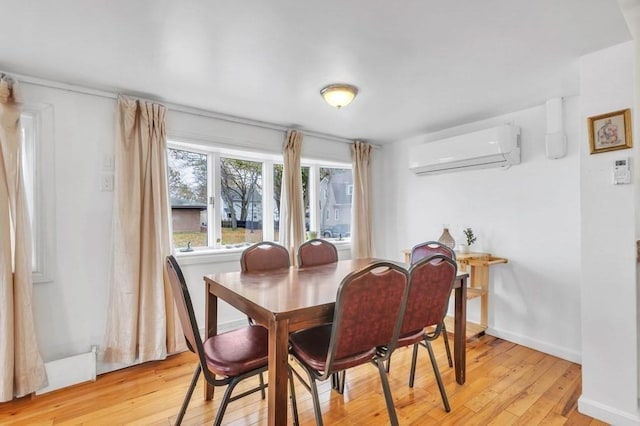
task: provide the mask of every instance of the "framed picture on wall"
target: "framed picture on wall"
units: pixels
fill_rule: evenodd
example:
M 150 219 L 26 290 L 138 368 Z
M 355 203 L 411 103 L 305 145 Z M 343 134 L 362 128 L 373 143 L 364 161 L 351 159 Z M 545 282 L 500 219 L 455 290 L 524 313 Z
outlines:
M 623 149 L 632 148 L 631 121 L 631 116 L 630 109 L 626 109 L 605 114 L 594 116 L 588 118 L 588 124 L 590 147 L 591 154 L 604 152 Z

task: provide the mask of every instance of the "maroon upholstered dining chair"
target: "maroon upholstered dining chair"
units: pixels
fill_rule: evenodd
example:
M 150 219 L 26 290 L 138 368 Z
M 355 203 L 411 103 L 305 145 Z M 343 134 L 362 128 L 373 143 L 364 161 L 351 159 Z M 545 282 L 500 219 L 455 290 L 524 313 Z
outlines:
M 180 425 L 184 416 L 201 372 L 209 384 L 215 386 L 227 386 L 214 421 L 214 425 L 220 425 L 228 403 L 253 393 L 260 391 L 264 400 L 266 385 L 261 380 L 259 385 L 248 390 L 236 396 L 232 396 L 232 392 L 238 383 L 247 378 L 262 374 L 268 367 L 268 331 L 263 327 L 253 327 L 249 326 L 212 336 L 203 342 L 200 335 L 188 289 L 180 267 L 173 256 L 168 256 L 166 264 L 173 295 L 188 348 L 198 356 L 198 364 L 176 420 L 176 425 Z M 297 413 L 291 375 L 289 375 L 291 395 L 294 411 L 294 420 L 297 425 Z
M 338 289 L 335 306 L 333 323 L 298 331 L 290 335 L 290 353 L 308 375 L 307 383 L 296 370 L 291 369 L 303 385 L 311 392 L 317 425 L 323 424 L 316 381 L 327 379 L 335 373 L 363 364 L 373 362 L 378 368 L 391 424 L 397 425 L 398 421 L 386 373 L 384 369 L 384 361 L 396 344 L 406 303 L 408 286 L 407 271 L 396 264 L 381 261 L 373 263 L 366 267 L 347 275 L 342 281 Z M 377 353 L 380 346 L 388 346 L 391 351 L 384 353 Z
M 437 241 L 426 241 L 428 242 L 420 243 L 412 248 L 410 258 L 410 264 L 413 264 L 426 257 L 436 254 L 443 254 L 455 261 L 456 257 L 454 250 L 443 244 Z M 445 325 L 443 321 L 441 335 L 442 335 L 445 347 L 449 367 L 453 367 L 453 361 L 449 341 L 448 334 Z
M 286 268 L 290 268 L 290 256 L 288 251 L 284 246 L 268 241 L 263 241 L 254 244 L 243 251 L 240 258 L 241 268 L 242 272 L 260 272 Z
M 434 373 L 446 411 L 450 412 L 450 407 L 434 353 L 430 342 L 438 338 L 442 330 L 451 292 L 457 272 L 457 263 L 450 257 L 441 253 L 422 259 L 413 264 L 409 270 L 409 290 L 404 317 L 400 334 L 396 347 L 414 345 L 413 350 L 409 386 L 413 388 L 415 376 L 418 344 L 424 346 L 428 351 Z M 431 331 L 424 332 L 428 326 Z
M 303 267 L 321 265 L 336 262 L 338 261 L 338 253 L 335 245 L 328 241 L 321 239 L 312 239 L 301 244 L 298 250 L 298 263 L 300 267 Z

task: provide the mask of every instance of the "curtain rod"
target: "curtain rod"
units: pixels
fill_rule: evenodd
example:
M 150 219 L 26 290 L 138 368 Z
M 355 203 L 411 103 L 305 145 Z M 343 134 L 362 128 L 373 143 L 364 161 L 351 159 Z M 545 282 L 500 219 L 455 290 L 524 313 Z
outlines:
M 146 101 L 161 103 L 171 110 L 235 123 L 244 124 L 267 129 L 285 132 L 290 129 L 289 127 L 261 121 L 234 116 L 201 109 L 178 104 L 151 99 L 132 94 L 123 93 L 122 95 L 134 97 Z M 0 73 L 4 73 L 14 78 L 18 84 L 23 83 L 88 95 L 116 100 L 119 94 L 112 92 L 73 84 L 54 81 L 0 70 Z M 325 139 L 343 143 L 351 144 L 355 141 L 353 140 L 319 132 L 304 130 L 300 130 L 306 135 Z M 371 145 L 377 148 L 377 145 Z

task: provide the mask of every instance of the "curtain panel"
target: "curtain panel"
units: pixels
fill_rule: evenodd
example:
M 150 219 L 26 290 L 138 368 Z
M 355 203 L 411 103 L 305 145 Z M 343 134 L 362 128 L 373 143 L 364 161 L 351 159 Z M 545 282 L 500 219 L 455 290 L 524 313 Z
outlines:
M 43 361 L 37 345 L 32 303 L 31 234 L 29 215 L 27 208 L 21 158 L 20 111 L 14 100 L 12 81 L 0 74 L 0 325 L 0 403 L 32 393 L 48 384 Z
M 287 133 L 283 149 L 284 165 L 283 170 L 281 194 L 281 204 L 279 234 L 280 241 L 289 251 L 292 266 L 297 264 L 297 249 L 304 241 L 304 210 L 302 180 L 300 159 L 301 155 L 303 135 L 300 131 L 290 130 Z
M 116 143 L 115 150 L 115 176 L 112 245 L 113 253 L 110 281 L 110 292 L 104 357 L 105 361 L 128 363 L 164 359 L 166 355 L 186 348 L 179 324 L 165 266 L 166 257 L 171 253 L 171 245 L 166 156 L 167 146 L 165 124 L 166 108 L 162 105 L 120 96 L 118 100 Z
M 362 142 L 356 141 L 352 146 L 353 180 L 352 211 L 352 228 L 351 232 L 352 254 L 352 258 L 365 257 L 372 257 L 373 253 L 372 234 L 372 217 L 370 188 L 371 182 L 371 153 L 372 149 L 371 145 Z

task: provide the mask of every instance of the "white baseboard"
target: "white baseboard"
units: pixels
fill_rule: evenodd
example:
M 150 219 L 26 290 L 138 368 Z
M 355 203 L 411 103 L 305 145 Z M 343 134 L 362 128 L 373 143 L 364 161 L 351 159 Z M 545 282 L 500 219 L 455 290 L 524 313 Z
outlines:
M 512 333 L 507 331 L 489 327 L 485 332 L 486 334 L 516 343 L 560 358 L 576 363 L 581 364 L 581 353 L 576 351 L 571 350 L 565 347 L 549 344 L 549 343 L 518 334 Z
M 96 355 L 96 349 L 94 346 L 90 352 L 77 355 L 54 361 L 46 362 L 45 367 L 48 379 L 48 386 L 36 391 L 36 396 L 73 385 L 89 381 L 95 381 L 97 368 Z
M 620 410 L 580 396 L 578 400 L 578 411 L 581 413 L 616 426 L 635 426 L 640 425 L 640 418 L 638 413 L 633 414 L 633 413 L 624 412 Z
M 106 362 L 102 361 L 104 353 L 100 352 L 98 358 L 97 375 L 102 374 L 133 366 L 139 364 L 138 360 L 132 364 L 117 363 L 111 362 Z M 232 330 L 247 325 L 248 321 L 246 317 L 240 319 L 218 324 L 218 332 L 220 333 Z M 201 336 L 204 336 L 204 328 L 200 328 L 200 332 Z

